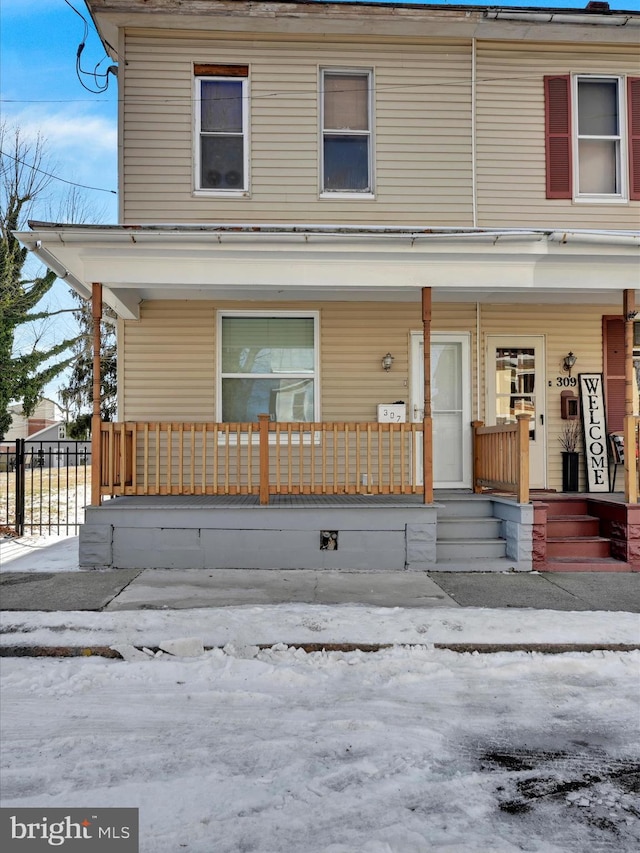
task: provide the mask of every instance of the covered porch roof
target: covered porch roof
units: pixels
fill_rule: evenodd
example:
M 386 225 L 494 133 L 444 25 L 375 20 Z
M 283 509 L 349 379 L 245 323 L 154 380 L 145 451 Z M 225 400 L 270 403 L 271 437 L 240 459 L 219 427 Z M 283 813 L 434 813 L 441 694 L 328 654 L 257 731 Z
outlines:
M 420 301 L 422 288 L 430 288 L 434 301 L 512 302 L 516 303 L 609 302 L 614 294 L 640 287 L 640 232 L 549 229 L 419 228 L 372 226 L 253 224 L 145 225 L 77 225 L 30 221 L 30 231 L 16 232 L 18 240 L 82 296 L 89 299 L 93 281 L 103 284 L 103 299 L 123 319 L 138 319 L 140 301 L 156 299 L 379 300 Z

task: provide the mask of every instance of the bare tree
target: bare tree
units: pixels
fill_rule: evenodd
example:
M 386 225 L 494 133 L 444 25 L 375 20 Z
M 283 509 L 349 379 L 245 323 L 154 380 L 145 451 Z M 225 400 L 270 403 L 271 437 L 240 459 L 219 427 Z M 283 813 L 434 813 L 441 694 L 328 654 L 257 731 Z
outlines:
M 12 232 L 21 228 L 30 215 L 34 205 L 43 199 L 52 179 L 50 168 L 45 168 L 45 141 L 41 135 L 30 141 L 24 137 L 19 127 L 10 128 L 4 123 L 0 128 L 0 439 L 11 425 L 10 403 L 22 402 L 24 414 L 28 415 L 33 412 L 47 383 L 62 372 L 73 360 L 72 354 L 64 358 L 77 338 L 71 338 L 47 347 L 38 338 L 28 352 L 16 352 L 16 331 L 25 324 L 40 321 L 50 316 L 51 312 L 34 310 L 56 281 L 55 273 L 47 270 L 29 277 L 28 250 L 19 244 Z

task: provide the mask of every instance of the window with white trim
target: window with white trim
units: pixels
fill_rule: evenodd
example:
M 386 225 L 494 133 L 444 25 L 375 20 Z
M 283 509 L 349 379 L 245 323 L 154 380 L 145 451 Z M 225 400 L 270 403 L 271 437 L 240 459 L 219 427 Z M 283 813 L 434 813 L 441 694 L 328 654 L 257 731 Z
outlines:
M 258 312 L 223 312 L 219 317 L 219 356 L 220 372 L 219 419 L 223 422 L 256 422 L 260 413 L 269 413 L 272 420 L 282 422 L 312 422 L 317 419 L 318 397 L 317 316 L 313 314 L 292 314 L 278 311 L 271 314 Z
M 622 165 L 624 152 L 624 140 L 622 129 L 624 115 L 620 79 L 615 77 L 579 77 L 575 78 L 574 100 L 576 116 L 575 126 L 576 138 L 575 186 L 577 197 L 591 197 L 606 196 L 622 198 L 625 194 Z
M 358 193 L 371 194 L 373 190 L 372 169 L 372 110 L 371 106 L 372 76 L 371 71 L 349 70 L 326 70 L 321 71 L 321 133 L 322 137 L 321 188 L 322 193 L 340 193 L 347 194 Z
M 195 112 L 196 126 L 196 190 L 208 190 L 224 194 L 233 193 L 245 193 L 248 189 L 248 68 L 244 66 L 196 66 L 195 90 L 196 106 Z M 214 70 L 220 71 L 215 75 L 205 73 Z
M 577 202 L 610 203 L 640 200 L 640 77 L 626 77 L 610 75 L 563 74 L 544 76 L 546 180 L 546 198 L 551 199 L 568 199 Z

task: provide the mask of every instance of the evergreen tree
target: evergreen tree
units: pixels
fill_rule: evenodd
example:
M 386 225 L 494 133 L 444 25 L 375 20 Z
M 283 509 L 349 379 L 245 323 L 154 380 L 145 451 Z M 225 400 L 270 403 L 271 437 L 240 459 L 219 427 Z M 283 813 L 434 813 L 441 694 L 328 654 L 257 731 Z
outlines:
M 92 344 L 93 324 L 91 304 L 74 293 L 74 297 L 80 305 L 74 313 L 80 332 L 73 346 L 73 361 L 68 381 L 59 393 L 62 406 L 68 414 L 68 419 L 71 423 L 70 433 L 74 437 L 85 432 L 91 421 L 86 418 L 92 407 L 93 371 L 93 353 Z M 101 416 L 103 421 L 112 421 L 116 413 L 117 370 L 117 352 L 115 328 L 115 314 L 110 308 L 104 308 L 101 326 Z
M 9 405 L 13 402 L 22 402 L 25 415 L 30 415 L 34 410 L 46 385 L 71 363 L 73 356 L 53 361 L 67 352 L 74 343 L 75 337 L 48 347 L 39 347 L 37 343 L 28 352 L 16 352 L 16 331 L 24 324 L 50 317 L 52 312 L 33 310 L 48 292 L 57 278 L 51 270 L 32 277 L 25 277 L 29 251 L 20 245 L 11 232 L 22 227 L 34 203 L 45 191 L 51 179 L 42 168 L 45 143 L 41 137 L 30 143 L 23 138 L 18 127 L 11 132 L 2 124 L 0 133 L 0 439 L 12 425 Z

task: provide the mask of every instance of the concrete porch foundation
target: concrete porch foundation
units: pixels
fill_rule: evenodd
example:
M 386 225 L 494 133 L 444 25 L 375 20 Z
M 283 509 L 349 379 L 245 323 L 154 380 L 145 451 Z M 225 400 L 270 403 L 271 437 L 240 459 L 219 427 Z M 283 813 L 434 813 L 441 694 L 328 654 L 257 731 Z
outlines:
M 420 496 L 300 496 L 275 497 L 268 506 L 260 506 L 254 496 L 121 497 L 87 509 L 85 523 L 79 532 L 81 568 L 164 569 L 331 569 L 374 571 L 418 571 L 437 570 L 437 521 L 442 502 L 424 506 Z M 500 522 L 508 556 L 490 563 L 478 562 L 477 571 L 531 570 L 532 506 L 521 506 L 509 500 L 467 495 L 468 500 L 488 501 Z M 458 567 L 449 563 L 446 570 L 474 570 L 473 559 L 463 559 Z

